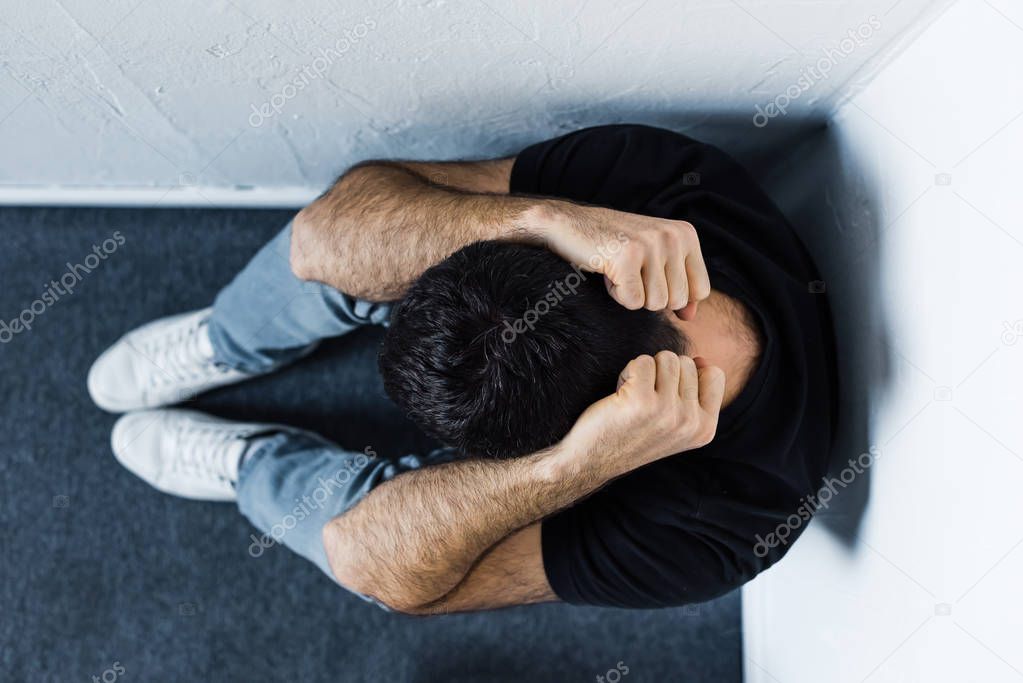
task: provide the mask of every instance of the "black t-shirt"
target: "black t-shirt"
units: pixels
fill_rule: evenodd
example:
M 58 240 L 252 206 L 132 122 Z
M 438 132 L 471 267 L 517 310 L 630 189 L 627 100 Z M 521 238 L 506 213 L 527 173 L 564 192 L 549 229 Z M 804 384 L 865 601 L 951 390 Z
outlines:
M 806 522 L 790 518 L 820 486 L 826 471 L 835 420 L 836 388 L 831 320 L 817 271 L 788 222 L 742 167 L 717 148 L 669 131 L 644 126 L 620 125 L 589 128 L 528 147 L 517 156 L 511 176 L 511 192 L 558 197 L 650 216 L 686 220 L 696 227 L 713 287 L 745 303 L 761 328 L 763 344 L 761 359 L 739 396 L 721 412 L 716 438 L 703 448 L 667 457 L 622 477 L 575 505 L 544 520 L 542 527 L 543 562 L 553 591 L 567 603 L 629 607 L 662 607 L 708 600 L 736 588 L 780 559 Z M 782 525 L 793 530 L 788 542 L 768 550 L 757 542 Z

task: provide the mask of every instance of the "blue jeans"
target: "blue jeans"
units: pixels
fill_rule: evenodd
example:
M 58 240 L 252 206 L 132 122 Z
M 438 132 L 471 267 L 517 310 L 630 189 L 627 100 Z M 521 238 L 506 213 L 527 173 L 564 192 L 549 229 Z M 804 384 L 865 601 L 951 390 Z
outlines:
M 407 456 L 396 461 L 381 458 L 369 449 L 362 453 L 347 451 L 316 435 L 305 432 L 282 431 L 252 442 L 246 454 L 237 482 L 238 508 L 263 534 L 258 538 L 253 534 L 249 552 L 256 557 L 278 542 L 315 564 L 333 579 L 321 539 L 321 530 L 327 522 L 351 508 L 374 487 L 404 471 L 452 459 L 454 451 L 439 449 L 424 457 Z M 217 361 L 246 372 L 263 372 L 277 368 L 310 353 L 320 339 L 342 335 L 366 324 L 387 324 L 391 304 L 362 301 L 323 284 L 299 280 L 291 271 L 289 260 L 291 229 L 290 224 L 256 254 L 246 267 L 217 295 L 208 328 Z

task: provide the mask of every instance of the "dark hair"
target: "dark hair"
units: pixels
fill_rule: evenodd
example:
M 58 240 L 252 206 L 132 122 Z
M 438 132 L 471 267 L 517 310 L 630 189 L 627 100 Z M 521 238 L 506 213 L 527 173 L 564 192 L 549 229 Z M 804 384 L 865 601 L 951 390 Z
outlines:
M 421 428 L 467 455 L 510 458 L 540 450 L 560 441 L 588 405 L 616 390 L 618 374 L 632 358 L 666 349 L 682 352 L 686 339 L 662 314 L 643 310 L 631 311 L 615 302 L 607 292 L 601 275 L 582 272 L 544 248 L 492 241 L 471 244 L 424 272 L 394 309 L 378 360 L 387 393 Z

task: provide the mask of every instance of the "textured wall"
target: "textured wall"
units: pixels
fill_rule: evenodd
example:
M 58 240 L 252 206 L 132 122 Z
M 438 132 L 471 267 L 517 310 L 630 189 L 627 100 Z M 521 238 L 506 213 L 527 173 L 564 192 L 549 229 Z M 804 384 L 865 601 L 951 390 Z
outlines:
M 736 131 L 757 132 L 752 115 L 791 87 L 796 95 L 785 117 L 762 115 L 757 122 L 771 129 L 808 114 L 827 115 L 842 95 L 935 10 L 926 0 L 835 0 L 828 2 L 609 0 L 498 3 L 492 0 L 270 1 L 162 3 L 152 0 L 0 1 L 0 201 L 17 201 L 26 188 L 177 188 L 170 196 L 220 197 L 225 189 L 253 186 L 257 195 L 295 198 L 323 187 L 346 163 L 373 156 L 448 157 L 504 153 L 549 134 L 585 124 L 630 119 L 688 129 L 727 111 Z

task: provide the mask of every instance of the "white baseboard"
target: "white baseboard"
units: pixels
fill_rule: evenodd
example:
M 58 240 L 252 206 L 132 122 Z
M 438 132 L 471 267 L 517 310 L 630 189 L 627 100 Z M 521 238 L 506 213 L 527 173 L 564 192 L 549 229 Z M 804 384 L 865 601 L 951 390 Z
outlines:
M 158 187 L 150 186 L 93 187 L 57 186 L 26 186 L 0 185 L 0 206 L 91 206 L 157 208 L 195 207 L 200 208 L 301 208 L 315 199 L 322 190 L 305 187 L 266 188 L 238 186 L 233 187 L 197 186 Z

